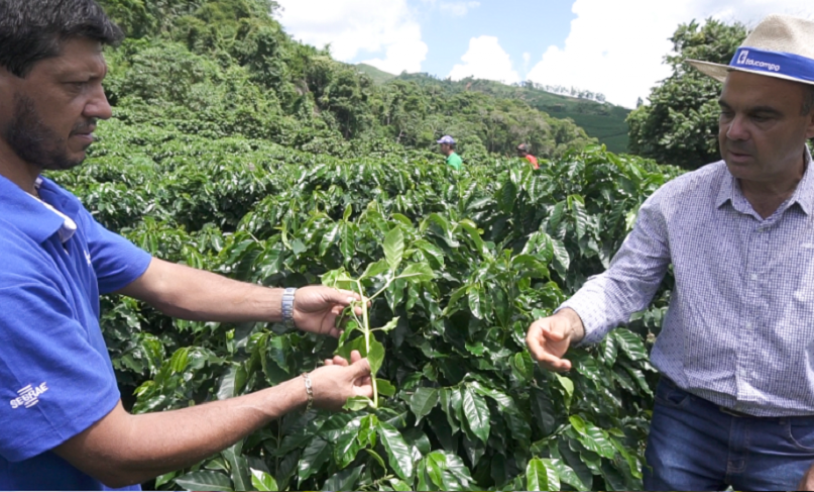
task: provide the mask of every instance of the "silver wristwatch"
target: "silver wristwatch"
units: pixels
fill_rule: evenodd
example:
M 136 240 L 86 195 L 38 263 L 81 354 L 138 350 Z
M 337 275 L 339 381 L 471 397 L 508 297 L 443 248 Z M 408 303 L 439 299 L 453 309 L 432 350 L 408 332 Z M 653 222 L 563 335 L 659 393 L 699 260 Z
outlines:
M 296 288 L 286 288 L 283 294 L 282 301 L 282 315 L 284 324 L 288 327 L 291 328 L 295 327 L 293 315 L 294 315 L 294 304 L 295 294 L 297 290 Z

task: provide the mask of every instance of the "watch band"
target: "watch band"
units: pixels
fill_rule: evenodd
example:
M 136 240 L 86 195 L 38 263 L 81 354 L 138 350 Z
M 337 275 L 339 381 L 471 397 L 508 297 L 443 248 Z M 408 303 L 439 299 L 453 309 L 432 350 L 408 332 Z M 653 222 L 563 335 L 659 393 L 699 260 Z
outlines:
M 287 327 L 295 327 L 293 316 L 294 312 L 294 303 L 296 288 L 286 288 L 283 294 L 282 301 L 282 313 L 283 321 Z

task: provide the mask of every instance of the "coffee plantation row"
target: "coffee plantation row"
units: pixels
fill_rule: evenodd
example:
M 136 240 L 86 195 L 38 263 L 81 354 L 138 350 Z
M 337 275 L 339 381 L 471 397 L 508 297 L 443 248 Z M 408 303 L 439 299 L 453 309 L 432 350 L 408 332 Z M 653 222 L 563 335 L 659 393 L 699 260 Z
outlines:
M 540 370 L 525 349 L 525 331 L 533 319 L 549 314 L 590 276 L 603 270 L 631 227 L 642 201 L 678 171 L 634 157 L 613 155 L 598 147 L 571 152 L 536 171 L 517 159 L 469 162 L 461 173 L 444 166 L 442 158 L 416 152 L 341 159 L 297 151 L 249 138 L 209 139 L 151 125 L 130 126 L 120 118 L 104 123 L 89 161 L 70 173 L 54 174 L 56 180 L 79 196 L 100 222 L 161 258 L 263 285 L 294 287 L 355 277 L 367 295 L 384 289 L 370 308 L 370 327 L 386 327 L 372 333 L 378 363 L 378 407 L 335 413 L 321 412 L 293 413 L 194 467 L 159 477 L 150 487 L 168 490 L 486 490 L 634 490 L 641 487 L 643 454 L 656 375 L 647 358 L 648 337 L 656 333 L 670 292 L 667 281 L 651 308 L 595 347 L 573 350 L 574 370 L 564 376 Z M 137 413 L 179 408 L 257 391 L 313 369 L 337 350 L 338 341 L 263 323 L 233 325 L 172 320 L 130 298 L 103 298 L 103 328 L 127 406 Z

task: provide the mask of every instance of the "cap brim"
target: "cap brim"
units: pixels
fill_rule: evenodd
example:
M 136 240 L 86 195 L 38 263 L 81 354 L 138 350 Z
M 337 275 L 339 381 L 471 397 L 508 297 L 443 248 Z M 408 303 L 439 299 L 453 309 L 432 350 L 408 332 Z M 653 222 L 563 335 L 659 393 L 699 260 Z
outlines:
M 768 73 L 764 71 L 743 69 L 726 65 L 690 59 L 687 59 L 686 62 L 704 74 L 720 82 L 724 82 L 729 71 L 738 71 L 787 80 L 810 85 L 814 85 L 814 81 L 803 80 L 781 74 Z
M 704 74 L 720 82 L 724 82 L 727 74 L 730 69 L 728 65 L 714 63 L 697 60 L 688 59 L 686 62 Z

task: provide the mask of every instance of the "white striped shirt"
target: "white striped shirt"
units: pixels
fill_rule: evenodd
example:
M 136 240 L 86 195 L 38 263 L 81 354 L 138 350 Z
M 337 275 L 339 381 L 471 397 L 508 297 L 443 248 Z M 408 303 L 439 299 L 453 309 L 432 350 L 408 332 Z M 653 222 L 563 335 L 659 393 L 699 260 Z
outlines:
M 723 160 L 672 180 L 652 195 L 641 208 L 636 225 L 605 273 L 591 278 L 574 297 L 561 306 L 573 308 L 582 318 L 586 331 L 585 343 L 597 343 L 614 327 L 627 322 L 633 313 L 647 308 L 671 263 L 676 282 L 662 330 L 651 353 L 652 364 L 686 391 L 723 406 L 757 416 L 814 415 L 814 177 L 810 152 L 806 149 L 806 170 L 792 197 L 766 220 L 756 213 L 743 195 L 737 180 L 730 174 Z

